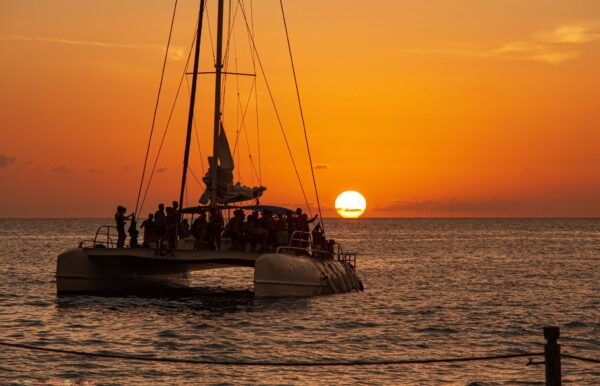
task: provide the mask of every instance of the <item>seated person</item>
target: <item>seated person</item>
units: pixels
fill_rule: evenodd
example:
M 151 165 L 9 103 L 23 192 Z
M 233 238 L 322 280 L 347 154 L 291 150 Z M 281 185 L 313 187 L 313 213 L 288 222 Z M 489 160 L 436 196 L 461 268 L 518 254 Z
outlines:
M 191 228 L 191 233 L 194 238 L 194 250 L 201 250 L 201 245 L 206 239 L 208 228 L 208 224 L 206 216 L 206 212 L 202 211 L 198 217 L 193 222 Z

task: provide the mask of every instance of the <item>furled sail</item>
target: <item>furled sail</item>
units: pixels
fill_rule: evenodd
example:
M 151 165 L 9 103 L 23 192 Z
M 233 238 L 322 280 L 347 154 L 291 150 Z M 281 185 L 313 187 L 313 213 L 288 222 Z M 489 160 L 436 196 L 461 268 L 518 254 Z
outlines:
M 233 180 L 234 162 L 224 128 L 221 123 L 218 144 L 217 165 L 217 187 L 215 197 L 215 203 L 226 204 L 256 199 L 260 197 L 267 188 L 262 186 L 254 187 L 250 187 L 242 185 L 238 182 L 234 183 Z M 212 167 L 213 163 L 213 157 L 208 157 L 209 164 L 209 168 L 205 175 L 202 179 L 206 186 L 206 188 L 199 201 L 203 204 L 207 204 L 211 197 L 211 192 L 213 173 Z
M 226 135 L 225 131 L 222 124 L 220 125 L 219 142 L 219 162 L 220 170 L 225 170 L 233 173 L 234 167 L 234 162 Z

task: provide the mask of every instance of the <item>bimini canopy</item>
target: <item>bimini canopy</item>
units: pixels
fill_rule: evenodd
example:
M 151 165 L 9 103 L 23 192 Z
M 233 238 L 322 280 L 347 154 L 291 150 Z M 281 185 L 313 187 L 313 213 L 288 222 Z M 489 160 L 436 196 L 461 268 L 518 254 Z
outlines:
M 245 206 L 231 205 L 220 205 L 215 207 L 220 210 L 235 209 L 241 209 L 251 211 L 263 212 L 267 210 L 274 214 L 281 215 L 288 215 L 294 212 L 290 209 L 282 207 L 269 205 L 249 205 Z M 188 214 L 205 212 L 211 210 L 213 207 L 205 205 L 199 205 L 201 206 L 190 207 L 181 209 L 180 213 Z

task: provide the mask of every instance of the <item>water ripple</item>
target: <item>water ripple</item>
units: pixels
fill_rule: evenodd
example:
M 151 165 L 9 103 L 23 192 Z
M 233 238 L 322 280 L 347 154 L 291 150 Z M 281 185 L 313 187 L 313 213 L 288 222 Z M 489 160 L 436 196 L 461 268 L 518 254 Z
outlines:
M 0 220 L 0 242 L 4 249 L 0 261 L 0 336 L 1 340 L 85 351 L 212 360 L 287 361 L 423 358 L 532 352 L 543 350 L 542 326 L 560 325 L 562 350 L 595 357 L 600 350 L 600 221 L 591 219 L 519 219 L 397 220 L 361 219 L 357 221 L 326 221 L 331 236 L 345 243 L 345 249 L 360 252 L 358 269 L 367 289 L 364 293 L 309 298 L 255 299 L 252 294 L 252 269 L 205 271 L 193 275 L 194 288 L 150 297 L 55 296 L 54 272 L 57 254 L 92 233 L 102 220 Z M 524 360 L 446 365 L 363 368 L 290 369 L 206 367 L 118 361 L 9 350 L 0 348 L 0 383 L 23 384 L 175 384 L 198 383 L 229 384 L 458 384 L 463 385 L 544 384 L 543 366 L 524 366 Z M 592 365 L 563 361 L 564 381 L 579 385 L 600 385 L 600 372 Z

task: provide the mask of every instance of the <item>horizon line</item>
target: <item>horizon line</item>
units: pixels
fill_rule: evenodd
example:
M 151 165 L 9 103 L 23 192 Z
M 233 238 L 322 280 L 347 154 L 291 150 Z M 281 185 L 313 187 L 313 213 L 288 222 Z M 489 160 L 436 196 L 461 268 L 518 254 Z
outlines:
M 323 219 L 338 220 L 344 220 L 353 221 L 369 219 L 421 219 L 446 219 L 450 220 L 457 219 L 596 219 L 600 220 L 600 216 L 384 216 L 370 216 L 355 218 L 344 218 L 338 216 L 334 217 L 322 217 Z M 59 217 L 49 216 L 47 217 L 0 217 L 0 220 L 103 220 L 112 219 L 112 217 Z

